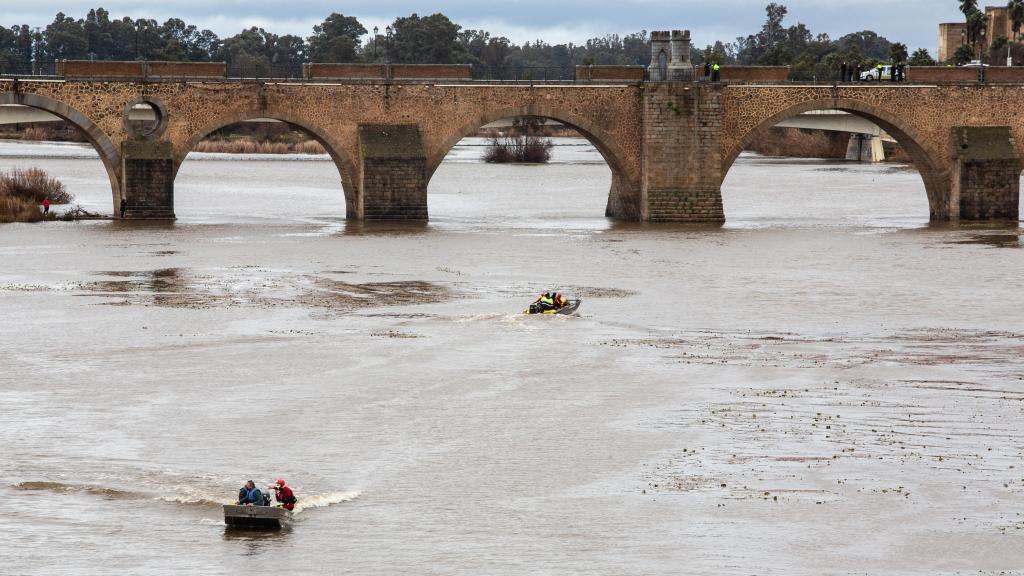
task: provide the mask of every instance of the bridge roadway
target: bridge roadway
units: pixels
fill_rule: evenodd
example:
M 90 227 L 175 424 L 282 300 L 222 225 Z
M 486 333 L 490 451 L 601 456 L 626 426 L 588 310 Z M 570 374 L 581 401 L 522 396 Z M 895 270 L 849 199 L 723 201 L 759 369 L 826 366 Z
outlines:
M 902 144 L 923 176 L 933 221 L 1017 220 L 1022 155 L 1017 142 L 1024 142 L 1024 114 L 1019 110 L 1024 84 L 852 85 L 662 82 L 507 84 L 480 82 L 310 82 L 83 80 L 0 79 L 0 103 L 27 106 L 53 114 L 81 128 L 98 151 L 110 177 L 114 206 L 126 199 L 129 218 L 173 218 L 173 178 L 188 152 L 211 131 L 238 122 L 263 118 L 287 122 L 306 131 L 323 144 L 339 168 L 349 219 L 426 219 L 428 180 L 453 145 L 482 126 L 504 118 L 528 115 L 544 117 L 575 127 L 597 147 L 612 170 L 612 182 L 606 212 L 609 217 L 632 221 L 724 222 L 720 187 L 738 153 L 773 126 L 840 125 L 859 132 L 871 123 Z M 149 129 L 134 120 L 139 105 L 150 105 L 157 114 Z

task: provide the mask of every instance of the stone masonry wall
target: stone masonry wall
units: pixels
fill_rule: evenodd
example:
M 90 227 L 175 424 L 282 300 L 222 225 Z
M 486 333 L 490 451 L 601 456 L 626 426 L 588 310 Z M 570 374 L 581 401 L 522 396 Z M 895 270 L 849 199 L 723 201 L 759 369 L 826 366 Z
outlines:
M 135 141 L 126 141 L 122 146 L 124 192 L 127 203 L 126 217 L 137 219 L 174 219 L 174 169 L 173 150 L 169 142 Z
M 555 119 L 576 127 L 597 146 L 613 171 L 613 193 L 607 208 L 618 218 L 692 221 L 721 220 L 718 189 L 733 160 L 759 132 L 791 116 L 810 110 L 841 109 L 869 118 L 899 140 L 922 174 L 934 220 L 958 219 L 962 200 L 953 186 L 955 160 L 949 136 L 958 127 L 1006 126 L 1011 140 L 1024 143 L 1024 114 L 1020 113 L 1021 84 L 859 85 L 766 85 L 689 83 L 551 86 L 421 83 L 314 83 L 79 81 L 51 82 L 0 78 L 0 103 L 24 104 L 57 113 L 88 133 L 111 177 L 115 211 L 123 188 L 121 147 L 129 138 L 123 111 L 138 100 L 156 103 L 166 124 L 158 137 L 172 147 L 175 171 L 195 144 L 212 131 L 235 122 L 264 117 L 284 120 L 308 131 L 324 144 L 340 169 L 349 217 L 361 218 L 363 208 L 373 208 L 363 200 L 363 162 L 359 149 L 358 126 L 370 123 L 417 125 L 421 136 L 427 182 L 452 146 L 482 125 L 504 118 L 530 114 Z
M 966 127 L 953 130 L 952 140 L 956 161 L 953 186 L 955 193 L 959 198 L 959 217 L 964 220 L 1011 220 L 1016 222 L 1019 218 L 1019 192 L 1022 163 L 1015 148 L 1015 144 L 1007 127 Z
M 959 187 L 960 209 L 960 220 L 1009 220 L 1015 222 L 1019 220 L 1019 187 L 1021 171 L 1021 163 L 1016 160 L 995 160 L 993 161 L 966 161 L 957 165 L 955 176 Z
M 644 104 L 645 117 L 644 138 L 644 173 L 645 219 L 651 222 L 724 223 L 724 216 L 718 175 L 721 169 L 720 153 L 721 111 L 719 97 L 720 87 L 694 87 L 690 84 L 645 85 Z
M 427 183 L 426 160 L 419 128 L 415 125 L 366 124 L 359 127 L 361 166 L 361 188 L 363 192 L 363 218 L 367 220 L 427 220 Z
M 425 159 L 368 159 L 363 163 L 363 184 L 365 208 L 364 220 L 398 220 L 427 221 L 428 215 L 426 188 L 426 169 Z

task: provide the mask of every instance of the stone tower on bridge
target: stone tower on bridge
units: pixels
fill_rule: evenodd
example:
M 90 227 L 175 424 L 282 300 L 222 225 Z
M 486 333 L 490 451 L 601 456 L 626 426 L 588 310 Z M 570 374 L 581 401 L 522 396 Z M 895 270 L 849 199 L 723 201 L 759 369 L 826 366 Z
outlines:
M 651 58 L 648 70 L 650 81 L 655 82 L 678 81 L 693 81 L 693 67 L 691 57 L 691 38 L 689 30 L 675 30 L 670 32 L 666 31 L 654 31 L 650 33 Z

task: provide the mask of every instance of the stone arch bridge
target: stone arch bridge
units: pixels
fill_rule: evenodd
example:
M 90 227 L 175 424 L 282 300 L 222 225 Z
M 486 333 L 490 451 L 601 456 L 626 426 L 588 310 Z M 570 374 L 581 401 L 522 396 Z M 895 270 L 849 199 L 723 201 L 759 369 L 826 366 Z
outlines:
M 307 131 L 326 148 L 339 168 L 349 219 L 427 219 L 427 184 L 447 153 L 458 141 L 489 122 L 509 117 L 535 114 L 574 126 L 598 148 L 614 174 L 606 211 L 608 217 L 636 221 L 713 223 L 724 222 L 720 185 L 743 148 L 781 121 L 812 110 L 841 110 L 870 119 L 898 140 L 909 153 L 923 178 L 933 221 L 1018 220 L 1019 178 L 1024 157 L 1024 84 L 834 85 L 624 81 L 539 85 L 478 82 L 323 82 L 185 81 L 0 79 L 0 104 L 18 104 L 49 111 L 82 129 L 98 152 L 109 175 L 114 207 L 126 200 L 128 218 L 174 218 L 174 176 L 190 150 L 211 131 L 241 121 L 266 117 L 287 122 Z M 153 106 L 159 119 L 148 133 L 138 133 L 127 120 L 128 110 L 142 101 Z

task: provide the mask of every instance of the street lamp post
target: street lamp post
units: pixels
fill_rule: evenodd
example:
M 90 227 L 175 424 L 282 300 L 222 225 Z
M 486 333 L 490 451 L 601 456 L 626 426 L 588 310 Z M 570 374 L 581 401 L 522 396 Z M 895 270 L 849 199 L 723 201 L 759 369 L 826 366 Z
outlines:
M 980 29 L 979 54 L 979 82 L 984 83 L 986 79 L 985 76 L 985 51 L 986 47 L 985 42 L 987 28 L 984 24 Z
M 373 57 L 375 63 L 377 59 L 377 39 L 379 32 L 379 28 L 376 26 L 374 26 L 373 31 L 374 35 L 373 42 Z
M 42 37 L 40 31 L 40 27 L 35 27 L 35 34 L 33 38 L 34 42 L 34 47 L 33 66 L 35 73 L 41 75 L 42 73 L 41 52 Z
M 391 79 L 391 64 L 390 45 L 392 33 L 392 28 L 390 25 L 385 28 L 386 34 L 385 59 L 386 59 L 386 78 L 389 83 Z

